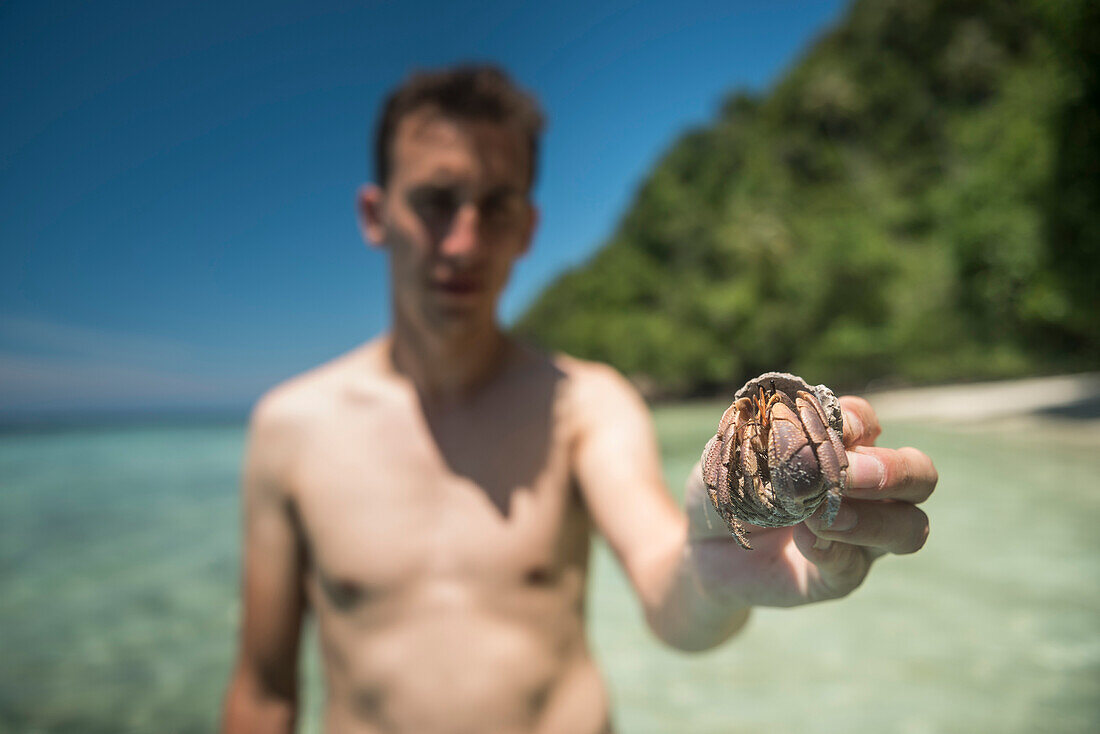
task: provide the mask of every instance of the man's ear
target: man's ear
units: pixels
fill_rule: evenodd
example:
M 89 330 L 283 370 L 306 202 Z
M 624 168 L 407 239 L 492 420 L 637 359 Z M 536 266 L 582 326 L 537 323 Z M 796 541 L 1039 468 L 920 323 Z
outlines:
M 382 247 L 385 243 L 385 227 L 383 223 L 384 190 L 374 183 L 362 185 L 357 191 L 356 200 L 357 215 L 362 236 L 373 247 Z

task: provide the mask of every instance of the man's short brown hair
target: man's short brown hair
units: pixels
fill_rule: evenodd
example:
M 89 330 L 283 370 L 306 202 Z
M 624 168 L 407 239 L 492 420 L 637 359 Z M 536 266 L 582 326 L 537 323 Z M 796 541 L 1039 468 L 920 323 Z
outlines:
M 515 85 L 504 71 L 493 65 L 461 65 L 448 69 L 415 72 L 390 94 L 383 107 L 375 132 L 374 162 L 376 182 L 384 188 L 391 172 L 393 140 L 400 120 L 414 111 L 425 108 L 436 109 L 444 117 L 458 121 L 487 121 L 509 127 L 525 138 L 529 154 L 528 189 L 535 182 L 538 159 L 539 139 L 544 126 L 544 116 L 536 100 L 529 94 Z

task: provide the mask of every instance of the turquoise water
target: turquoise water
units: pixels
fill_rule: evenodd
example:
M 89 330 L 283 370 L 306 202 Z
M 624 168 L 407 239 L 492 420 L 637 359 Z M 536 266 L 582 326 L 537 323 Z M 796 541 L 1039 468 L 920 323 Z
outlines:
M 943 479 L 928 506 L 934 528 L 927 547 L 917 556 L 881 559 L 864 586 L 847 599 L 798 610 L 759 610 L 743 635 L 716 652 L 688 656 L 665 649 L 649 634 L 623 577 L 606 549 L 598 544 L 591 583 L 591 634 L 614 697 L 618 727 L 629 734 L 676 732 L 1086 732 L 1100 730 L 1100 446 L 1100 442 L 1066 439 L 1067 432 L 982 431 L 901 424 L 887 432 L 883 445 L 919 445 L 935 458 Z M 0 434 L 0 730 L 16 732 L 199 732 L 213 729 L 232 655 L 237 615 L 237 477 L 244 430 L 233 425 Z M 667 477 L 677 493 L 721 409 L 713 405 L 670 406 L 657 411 Z M 318 731 L 319 685 L 314 647 L 307 648 L 305 731 Z

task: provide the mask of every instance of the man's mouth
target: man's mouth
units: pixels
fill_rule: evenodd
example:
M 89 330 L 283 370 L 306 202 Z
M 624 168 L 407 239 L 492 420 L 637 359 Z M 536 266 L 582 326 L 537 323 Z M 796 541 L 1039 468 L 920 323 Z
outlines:
M 484 288 L 480 280 L 472 279 L 459 278 L 457 279 L 434 280 L 432 284 L 434 289 L 452 295 L 465 295 L 478 293 Z

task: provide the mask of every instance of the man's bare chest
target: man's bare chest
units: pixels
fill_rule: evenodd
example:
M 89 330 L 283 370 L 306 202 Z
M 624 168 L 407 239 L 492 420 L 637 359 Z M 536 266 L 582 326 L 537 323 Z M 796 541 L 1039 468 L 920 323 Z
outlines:
M 398 593 L 427 582 L 443 580 L 494 585 L 553 578 L 565 566 L 582 562 L 587 549 L 589 524 L 571 480 L 567 440 L 548 417 L 514 412 L 483 421 L 474 415 L 431 417 L 409 412 L 342 422 L 316 431 L 298 460 L 295 473 L 297 509 L 313 566 L 327 585 L 368 591 L 375 596 Z

